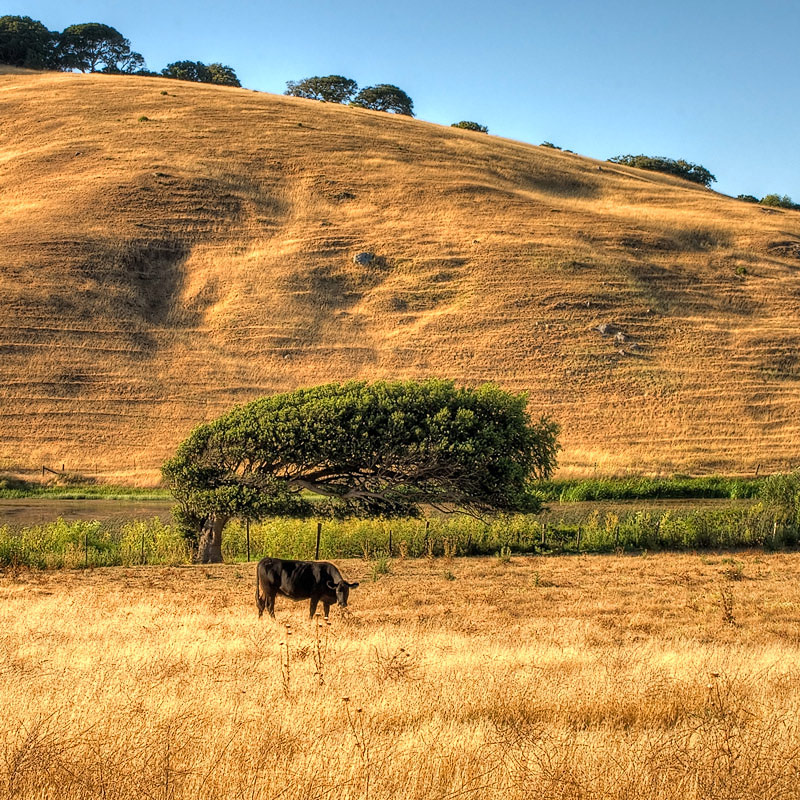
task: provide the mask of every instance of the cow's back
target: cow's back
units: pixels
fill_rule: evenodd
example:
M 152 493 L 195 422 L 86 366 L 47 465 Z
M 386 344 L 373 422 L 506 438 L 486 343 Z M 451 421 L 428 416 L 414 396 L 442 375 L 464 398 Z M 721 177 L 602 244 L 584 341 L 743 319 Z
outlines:
M 289 560 L 270 558 L 265 558 L 258 564 L 258 583 L 267 591 L 277 592 L 295 600 L 310 598 L 315 595 L 326 594 L 330 593 L 327 586 L 332 577 L 330 570 L 331 565 L 327 562 L 316 562 Z

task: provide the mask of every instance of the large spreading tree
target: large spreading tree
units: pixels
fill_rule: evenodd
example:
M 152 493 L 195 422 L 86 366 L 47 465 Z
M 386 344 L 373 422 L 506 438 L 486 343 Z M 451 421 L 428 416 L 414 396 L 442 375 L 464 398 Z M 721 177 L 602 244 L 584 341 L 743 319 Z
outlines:
M 558 425 L 544 417 L 533 422 L 526 411 L 527 396 L 511 394 L 491 384 L 461 389 L 448 380 L 330 384 L 259 399 L 195 429 L 163 467 L 163 474 L 177 502 L 176 516 L 196 547 L 198 561 L 222 561 L 222 531 L 233 517 L 256 519 L 271 515 L 310 516 L 416 516 L 426 507 L 477 514 L 538 510 L 541 504 L 532 489 L 534 481 L 549 476 L 556 464 Z
M 68 26 L 61 34 L 59 45 L 59 60 L 62 68 L 79 70 L 83 72 L 134 72 L 144 67 L 144 61 L 141 55 L 131 50 L 129 40 L 113 27 L 100 23 L 92 22 Z

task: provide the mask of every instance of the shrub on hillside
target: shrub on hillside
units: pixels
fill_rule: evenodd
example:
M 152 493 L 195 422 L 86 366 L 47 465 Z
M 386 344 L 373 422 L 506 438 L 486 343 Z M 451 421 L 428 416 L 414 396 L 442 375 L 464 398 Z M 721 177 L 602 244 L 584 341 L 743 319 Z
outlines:
M 716 181 L 715 176 L 702 166 L 691 163 L 681 159 L 677 160 L 663 157 L 653 157 L 642 155 L 622 155 L 608 159 L 609 162 L 673 175 L 709 187 L 711 183 Z
M 759 201 L 762 206 L 775 207 L 790 209 L 800 209 L 800 205 L 794 203 L 789 195 L 768 194 Z
M 451 127 L 483 133 L 488 133 L 488 127 L 473 121 L 460 121 L 460 122 L 451 124 Z
M 736 199 L 744 202 L 755 203 L 759 202 L 758 198 L 752 195 L 748 194 L 739 194 Z

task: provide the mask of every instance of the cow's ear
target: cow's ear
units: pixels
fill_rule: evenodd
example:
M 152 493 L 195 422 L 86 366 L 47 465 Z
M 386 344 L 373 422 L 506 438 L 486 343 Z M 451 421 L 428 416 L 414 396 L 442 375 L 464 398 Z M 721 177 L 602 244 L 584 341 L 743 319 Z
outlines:
M 326 585 L 328 589 L 334 592 L 338 591 L 337 590 L 337 585 L 332 582 L 333 581 L 328 581 Z
M 348 583 L 349 588 L 354 588 L 358 587 L 359 583 L 359 582 Z

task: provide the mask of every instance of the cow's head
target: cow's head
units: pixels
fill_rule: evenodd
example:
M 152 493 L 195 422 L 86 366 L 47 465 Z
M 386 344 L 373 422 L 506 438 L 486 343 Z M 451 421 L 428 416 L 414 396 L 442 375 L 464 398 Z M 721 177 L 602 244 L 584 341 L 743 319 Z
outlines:
M 360 584 L 356 582 L 349 583 L 343 579 L 338 584 L 334 584 L 331 580 L 327 584 L 327 588 L 336 595 L 336 601 L 338 605 L 344 608 L 347 607 L 347 602 L 350 589 L 355 588 Z

